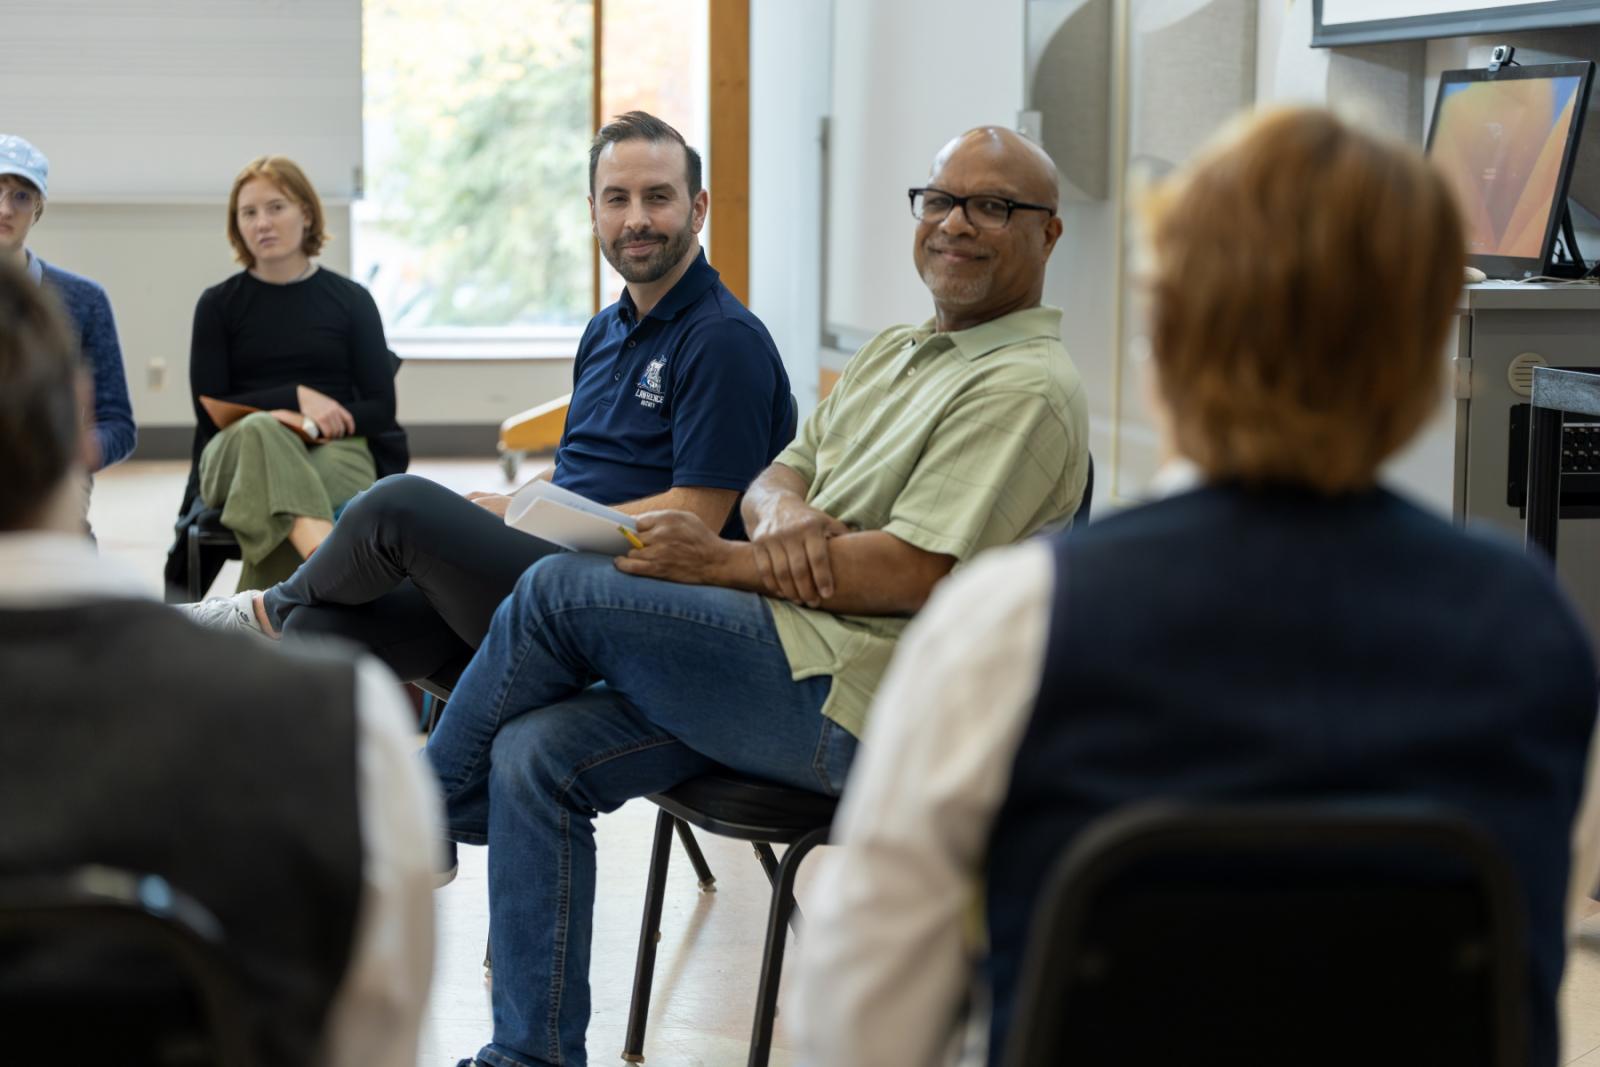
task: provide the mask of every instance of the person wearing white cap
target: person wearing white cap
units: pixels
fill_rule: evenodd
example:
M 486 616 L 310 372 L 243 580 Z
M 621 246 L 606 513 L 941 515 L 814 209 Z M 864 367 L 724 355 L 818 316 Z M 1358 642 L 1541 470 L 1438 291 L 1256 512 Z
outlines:
M 135 448 L 136 437 L 121 350 L 110 302 L 102 285 L 45 262 L 26 247 L 29 233 L 42 217 L 48 193 L 48 160 L 40 150 L 20 136 L 0 134 L 0 261 L 9 260 L 22 267 L 35 282 L 51 290 L 70 316 L 85 363 L 93 375 L 94 454 L 90 473 L 124 460 Z M 87 515 L 88 492 L 82 502 Z

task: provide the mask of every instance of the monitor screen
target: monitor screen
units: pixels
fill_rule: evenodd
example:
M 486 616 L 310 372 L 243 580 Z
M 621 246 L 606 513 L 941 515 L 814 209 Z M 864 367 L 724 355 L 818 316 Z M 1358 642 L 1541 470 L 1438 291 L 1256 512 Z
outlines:
M 1483 71 L 1447 72 L 1443 75 L 1427 151 L 1454 189 L 1466 228 L 1468 256 L 1494 276 L 1513 277 L 1540 272 L 1564 203 L 1571 160 L 1588 92 L 1587 64 L 1564 64 L 1541 68 L 1510 68 L 1500 77 L 1486 77 Z

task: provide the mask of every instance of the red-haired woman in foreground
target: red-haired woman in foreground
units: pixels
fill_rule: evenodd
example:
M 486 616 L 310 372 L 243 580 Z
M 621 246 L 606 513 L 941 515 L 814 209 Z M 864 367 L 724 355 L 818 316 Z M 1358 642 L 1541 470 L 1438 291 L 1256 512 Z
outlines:
M 1138 802 L 1424 802 L 1455 808 L 1483 828 L 1507 854 L 1526 903 L 1529 1065 L 1554 1065 L 1566 911 L 1595 886 L 1599 837 L 1591 785 L 1575 865 L 1571 846 L 1596 714 L 1596 670 L 1589 639 L 1543 562 L 1511 545 L 1464 532 L 1378 485 L 1380 465 L 1416 435 L 1440 396 L 1445 334 L 1462 279 L 1463 231 L 1444 181 L 1416 151 L 1361 133 L 1321 110 L 1269 112 L 1230 132 L 1158 191 L 1151 205 L 1151 349 L 1160 419 L 1180 473 L 1163 478 L 1172 494 L 1051 541 L 994 551 L 943 587 L 910 629 L 882 686 L 833 833 L 838 849 L 808 898 L 796 1014 L 810 1065 L 888 1067 L 936 1062 L 973 977 L 967 910 L 975 896 L 986 904 L 990 1063 L 1004 1057 L 1033 910 L 1054 862 L 1092 819 Z M 1313 1048 L 1273 1047 L 1250 1062 L 1328 1062 Z M 1191 990 L 1204 995 L 1204 962 L 1173 951 L 1172 969 L 1198 967 Z M 1136 1035 L 1119 1031 L 1088 1042 L 1129 1050 Z M 1216 1062 L 1200 1033 L 1186 1062 Z M 1154 1005 L 1149 1026 L 1172 1025 Z

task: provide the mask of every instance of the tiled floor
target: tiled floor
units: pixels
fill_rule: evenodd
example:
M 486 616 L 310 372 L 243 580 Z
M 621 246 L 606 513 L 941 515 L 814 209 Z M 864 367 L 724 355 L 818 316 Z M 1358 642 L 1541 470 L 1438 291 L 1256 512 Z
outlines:
M 747 845 L 702 835 L 702 846 L 719 882 L 717 893 L 701 894 L 680 851 L 674 855 L 663 920 L 646 1051 L 649 1067 L 734 1067 L 744 1064 L 765 913 L 766 882 Z M 654 814 L 648 803 L 636 802 L 599 821 L 599 873 L 592 973 L 594 1017 L 589 1032 L 590 1060 L 597 1065 L 620 1062 Z M 487 927 L 484 849 L 462 848 L 459 878 L 437 895 L 438 961 L 418 1065 L 445 1067 L 476 1050 L 490 1032 L 490 1015 L 481 962 Z M 186 470 L 184 462 L 127 464 L 99 476 L 91 515 L 103 552 L 127 559 L 159 590 L 161 568 Z M 1564 1031 L 1563 1063 L 1575 1067 L 1600 1067 L 1600 905 L 1594 905 L 1579 931 L 1562 996 Z M 479 462 L 418 461 L 412 470 L 458 489 L 504 489 L 501 475 L 492 460 Z M 772 1064 L 783 1067 L 793 1062 L 780 1020 Z M 237 574 L 233 564 L 218 580 L 230 587 Z M 803 869 L 799 896 L 804 909 L 807 884 Z M 538 468 L 530 465 L 520 475 L 529 478 Z

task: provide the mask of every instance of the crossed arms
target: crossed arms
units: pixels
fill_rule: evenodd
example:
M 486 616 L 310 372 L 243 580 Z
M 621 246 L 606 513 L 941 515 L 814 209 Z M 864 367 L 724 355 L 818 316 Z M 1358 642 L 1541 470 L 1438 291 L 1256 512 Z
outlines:
M 883 531 L 855 531 L 806 502 L 808 483 L 796 470 L 775 462 L 755 479 L 746 494 L 741 510 L 750 541 L 746 543 L 720 539 L 700 516 L 685 510 L 650 510 L 639 515 L 638 534 L 645 546 L 617 559 L 616 566 L 627 573 L 690 584 L 716 585 L 765 594 L 836 614 L 909 615 L 917 611 L 956 561 L 953 556 L 925 551 Z

